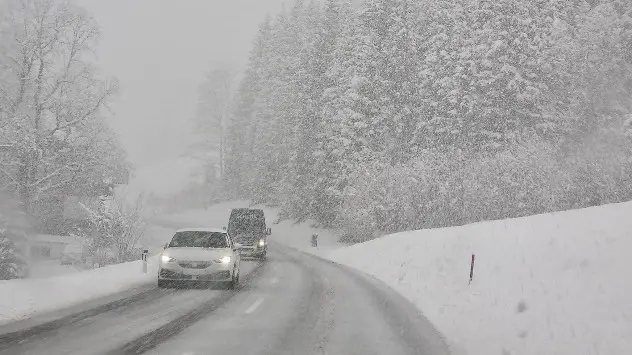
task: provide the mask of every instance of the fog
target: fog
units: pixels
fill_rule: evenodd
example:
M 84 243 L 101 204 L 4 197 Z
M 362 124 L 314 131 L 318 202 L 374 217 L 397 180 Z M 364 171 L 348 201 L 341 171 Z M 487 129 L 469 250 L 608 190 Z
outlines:
M 283 4 L 283 0 L 182 0 L 178 1 L 166 0 L 78 0 L 80 4 L 96 19 L 102 30 L 102 38 L 97 52 L 98 66 L 102 74 L 116 77 L 120 81 L 121 91 L 112 106 L 112 124 L 119 135 L 136 170 L 136 174 L 146 185 L 148 176 L 152 177 L 149 188 L 157 190 L 177 188 L 186 179 L 188 162 L 179 158 L 192 139 L 190 121 L 194 113 L 197 98 L 196 91 L 205 73 L 215 65 L 228 65 L 240 71 L 244 65 L 259 24 L 267 13 L 276 14 Z
M 519 355 L 632 354 L 632 288 L 628 267 L 632 238 L 632 1 L 414 0 L 0 0 L 0 354 L 336 354 Z M 196 242 L 179 242 L 181 232 Z

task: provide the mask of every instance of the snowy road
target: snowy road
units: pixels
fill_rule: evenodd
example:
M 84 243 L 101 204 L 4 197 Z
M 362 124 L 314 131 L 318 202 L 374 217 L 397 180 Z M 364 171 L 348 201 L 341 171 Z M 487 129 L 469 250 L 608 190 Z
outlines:
M 445 346 L 436 332 L 417 312 L 415 307 L 381 283 L 359 273 L 272 243 L 268 261 L 262 264 L 255 262 L 242 262 L 242 285 L 238 291 L 201 289 L 171 290 L 149 289 L 117 307 L 71 321 L 60 322 L 57 326 L 31 333 L 24 333 L 10 340 L 0 337 L 0 354 L 189 354 L 411 354 L 446 355 Z

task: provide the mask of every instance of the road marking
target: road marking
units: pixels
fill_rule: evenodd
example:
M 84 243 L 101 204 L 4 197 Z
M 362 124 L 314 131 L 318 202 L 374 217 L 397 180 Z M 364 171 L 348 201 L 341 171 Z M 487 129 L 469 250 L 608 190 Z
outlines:
M 259 306 L 260 306 L 264 299 L 260 297 L 244 312 L 247 314 L 254 312 Z

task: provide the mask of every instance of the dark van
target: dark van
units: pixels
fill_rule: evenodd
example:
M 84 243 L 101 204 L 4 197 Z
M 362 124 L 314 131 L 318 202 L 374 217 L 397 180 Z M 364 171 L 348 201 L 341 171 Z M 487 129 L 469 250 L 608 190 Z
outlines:
M 240 251 L 242 256 L 247 257 L 252 257 L 265 259 L 267 254 L 267 238 L 271 233 L 271 229 L 266 226 L 264 211 L 261 209 L 238 208 L 231 210 L 227 230 L 228 233 L 236 243 L 240 243 L 242 247 Z

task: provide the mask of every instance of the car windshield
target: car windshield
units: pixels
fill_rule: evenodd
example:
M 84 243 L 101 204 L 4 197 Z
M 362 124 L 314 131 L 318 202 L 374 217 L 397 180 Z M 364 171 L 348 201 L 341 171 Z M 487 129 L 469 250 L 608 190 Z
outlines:
M 181 232 L 177 232 L 172 239 L 168 247 L 187 247 L 210 248 L 228 248 L 228 245 L 225 233 L 202 231 L 185 231 Z

